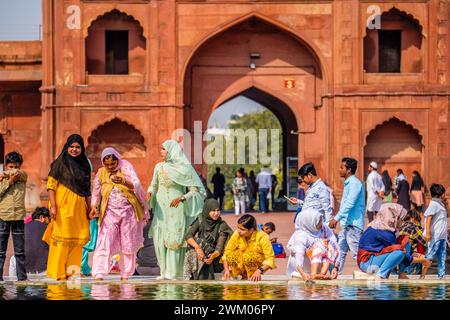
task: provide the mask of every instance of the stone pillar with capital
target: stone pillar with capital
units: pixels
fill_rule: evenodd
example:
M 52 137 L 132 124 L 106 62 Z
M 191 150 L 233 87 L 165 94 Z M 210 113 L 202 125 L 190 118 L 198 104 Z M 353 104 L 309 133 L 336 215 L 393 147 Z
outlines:
M 55 72 L 53 63 L 54 55 L 54 48 L 52 40 L 54 36 L 54 2 L 50 0 L 42 0 L 43 9 L 42 66 L 42 85 L 40 89 L 41 95 L 41 151 L 41 165 L 40 176 L 42 183 L 40 195 L 41 200 L 46 200 L 48 197 L 46 186 L 47 179 L 49 168 L 54 156 L 54 120 L 55 88 Z

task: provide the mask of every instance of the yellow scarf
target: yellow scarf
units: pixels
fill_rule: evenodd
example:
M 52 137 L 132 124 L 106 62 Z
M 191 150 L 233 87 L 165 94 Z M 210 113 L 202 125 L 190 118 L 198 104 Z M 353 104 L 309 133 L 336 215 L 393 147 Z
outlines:
M 105 213 L 111 190 L 115 187 L 124 195 L 133 207 L 135 212 L 136 218 L 139 222 L 143 219 L 144 213 L 144 209 L 138 200 L 134 192 L 122 184 L 117 184 L 113 182 L 110 177 L 110 174 L 104 167 L 100 168 L 98 173 L 99 181 L 101 185 L 101 193 L 102 197 L 101 206 L 100 217 L 98 221 L 99 225 L 100 225 Z M 120 169 L 116 175 L 123 178 L 124 176 Z

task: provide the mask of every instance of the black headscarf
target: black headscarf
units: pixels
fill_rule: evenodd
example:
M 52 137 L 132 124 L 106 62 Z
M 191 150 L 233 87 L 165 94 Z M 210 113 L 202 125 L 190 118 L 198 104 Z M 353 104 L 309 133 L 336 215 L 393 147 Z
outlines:
M 199 237 L 206 237 L 211 234 L 216 241 L 220 233 L 223 232 L 227 233 L 229 236 L 234 232 L 228 225 L 225 221 L 224 222 L 220 216 L 217 220 L 212 219 L 209 214 L 211 210 L 212 211 L 216 210 L 220 208 L 219 202 L 215 198 L 210 198 L 205 200 L 202 214 L 200 219 L 199 232 Z
M 388 195 L 389 195 L 392 190 L 392 181 L 389 175 L 387 170 L 384 170 L 382 174 L 382 180 L 385 187 L 385 194 Z
M 412 180 L 411 187 L 413 190 L 420 190 L 423 186 L 424 188 L 424 183 L 422 178 L 418 172 L 417 171 L 413 171 L 413 176 Z
M 91 168 L 85 153 L 85 148 L 83 138 L 77 134 L 72 134 L 67 140 L 66 144 L 64 146 L 62 151 L 56 160 L 51 165 L 49 175 L 78 195 L 83 197 L 87 197 L 91 195 Z M 75 142 L 79 143 L 81 147 L 81 154 L 76 157 L 72 157 L 68 152 L 68 148 Z

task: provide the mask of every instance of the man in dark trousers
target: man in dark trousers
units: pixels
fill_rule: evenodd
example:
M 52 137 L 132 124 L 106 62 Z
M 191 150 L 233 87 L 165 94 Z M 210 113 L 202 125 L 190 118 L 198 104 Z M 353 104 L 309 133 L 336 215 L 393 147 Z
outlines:
M 211 183 L 213 184 L 214 188 L 214 198 L 219 201 L 220 209 L 221 211 L 223 208 L 223 201 L 225 193 L 224 186 L 225 188 L 225 179 L 224 175 L 219 172 L 221 171 L 219 167 L 216 168 L 216 173 L 212 176 Z

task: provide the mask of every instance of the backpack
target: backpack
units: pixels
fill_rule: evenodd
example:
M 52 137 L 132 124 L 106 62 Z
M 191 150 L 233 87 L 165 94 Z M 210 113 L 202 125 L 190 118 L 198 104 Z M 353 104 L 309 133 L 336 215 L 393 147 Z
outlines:
M 282 244 L 280 243 L 272 243 L 272 245 L 274 252 L 276 258 L 285 258 L 286 256 L 284 248 Z

